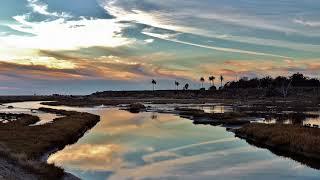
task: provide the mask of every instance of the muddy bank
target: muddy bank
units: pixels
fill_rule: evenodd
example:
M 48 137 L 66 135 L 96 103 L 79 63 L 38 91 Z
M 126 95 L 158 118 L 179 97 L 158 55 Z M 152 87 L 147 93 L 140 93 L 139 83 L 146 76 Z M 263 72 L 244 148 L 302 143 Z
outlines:
M 38 126 L 28 126 L 39 121 L 39 118 L 31 115 L 19 115 L 19 117 L 16 121 L 12 121 L 0 125 L 0 160 L 0 166 L 8 167 L 0 170 L 0 174 L 7 177 L 4 179 L 10 179 L 11 177 L 5 171 L 10 171 L 11 167 L 15 167 L 21 174 L 17 173 L 17 177 L 24 173 L 30 175 L 34 179 L 61 179 L 63 178 L 72 179 L 76 178 L 64 172 L 64 170 L 51 164 L 47 164 L 42 157 L 49 155 L 47 154 L 63 149 L 66 145 L 75 143 L 79 138 L 83 136 L 86 131 L 90 129 L 98 123 L 101 117 L 92 114 L 69 111 L 40 108 L 41 111 L 63 115 L 64 117 L 54 119 L 52 123 L 45 124 Z M 25 176 L 21 176 L 22 180 Z M 7 163 L 1 163 L 2 161 Z
M 315 96 L 308 96 L 302 97 L 295 95 L 291 95 L 286 98 L 275 96 L 271 97 L 263 96 L 256 97 L 257 94 L 251 93 L 248 95 L 240 93 L 230 92 L 228 90 L 218 91 L 210 91 L 190 90 L 186 91 L 178 90 L 165 90 L 161 91 L 111 91 L 99 92 L 83 96 L 65 96 L 61 95 L 43 96 L 0 96 L 0 104 L 5 103 L 29 101 L 54 101 L 52 102 L 44 102 L 43 104 L 54 106 L 59 106 L 90 107 L 104 105 L 109 105 L 114 106 L 124 104 L 130 104 L 138 102 L 146 103 L 159 104 L 194 104 L 217 103 L 236 106 L 239 108 L 239 111 L 245 111 L 252 110 L 250 111 L 268 110 L 273 111 L 275 106 L 277 110 L 288 111 L 301 111 L 320 110 L 320 99 L 319 95 Z
M 280 156 L 285 156 L 302 163 L 308 166 L 316 169 L 320 169 L 320 129 L 302 126 L 302 121 L 308 118 L 318 118 L 320 114 L 316 114 L 301 112 L 281 112 L 281 110 L 272 112 L 271 111 L 263 112 L 254 111 L 242 112 L 212 113 L 206 113 L 202 110 L 198 109 L 182 108 L 176 108 L 174 112 L 183 117 L 193 120 L 194 125 L 195 124 L 214 125 L 212 126 L 221 125 L 227 127 L 227 130 L 234 132 L 236 136 L 247 140 L 247 142 L 258 147 L 265 148 Z M 278 123 L 270 125 L 259 123 L 253 123 L 255 118 L 275 119 Z M 288 119 L 291 120 L 293 124 L 282 124 L 280 122 Z M 253 121 L 249 121 L 250 118 Z
M 116 106 L 118 105 L 131 104 L 139 102 L 146 104 L 207 104 L 205 103 L 225 105 L 231 106 L 239 112 L 249 112 L 268 111 L 272 112 L 291 111 L 299 112 L 310 111 L 316 111 L 320 110 L 320 101 L 316 98 L 308 98 L 304 99 L 294 98 L 287 98 L 284 102 L 284 98 L 270 98 L 248 99 L 238 99 L 230 97 L 222 98 L 216 98 L 212 97 L 204 98 L 199 97 L 195 98 L 192 97 L 188 98 L 179 98 L 175 96 L 168 98 L 162 97 L 164 98 L 154 97 L 155 98 L 146 97 L 142 98 L 142 97 L 127 96 L 119 97 L 106 97 L 84 96 L 80 96 L 76 97 L 68 97 L 57 99 L 52 102 L 44 102 L 43 105 L 58 106 L 88 107 L 104 105 Z
M 177 99 L 173 97 L 174 98 L 135 98 L 135 97 L 117 98 L 110 97 L 105 98 L 83 97 L 80 97 L 76 98 L 71 98 L 59 99 L 53 102 L 47 102 L 41 103 L 45 105 L 56 106 L 62 106 L 83 107 L 91 107 L 103 105 L 107 105 L 114 106 L 126 104 L 132 104 L 137 102 L 155 104 L 195 104 L 216 103 L 226 103 L 230 104 L 234 101 L 231 99 L 226 99 L 222 100 L 216 99 L 201 99 L 203 98 L 195 99 Z
M 307 165 L 313 168 L 320 169 L 320 130 L 316 128 L 309 128 L 295 125 L 275 124 L 271 125 L 263 124 L 251 123 L 253 124 L 248 124 L 239 129 L 234 130 L 236 136 L 244 139 L 251 144 L 259 147 L 266 148 L 270 150 L 274 153 L 283 156 L 289 157 L 297 161 Z
M 200 109 L 184 108 L 175 108 L 175 111 L 172 113 L 178 114 L 183 117 L 193 120 L 194 124 L 222 125 L 231 126 L 241 126 L 249 123 L 254 120 L 258 118 L 262 118 L 267 120 L 271 120 L 273 119 L 280 123 L 286 120 L 291 120 L 293 124 L 298 124 L 302 125 L 303 120 L 310 118 L 318 118 L 320 114 L 316 114 L 301 112 L 284 112 L 280 111 L 270 112 L 269 111 L 265 112 L 260 112 L 250 111 L 238 112 L 235 108 L 234 112 L 216 113 L 207 113 Z
M 218 113 L 207 113 L 202 110 L 198 109 L 184 108 L 175 108 L 175 113 L 181 116 L 182 117 L 187 118 L 193 120 L 193 123 L 196 124 L 215 125 L 236 126 L 240 126 L 246 124 L 251 122 L 249 121 L 244 118 L 248 116 L 247 115 L 243 113 L 234 112 Z

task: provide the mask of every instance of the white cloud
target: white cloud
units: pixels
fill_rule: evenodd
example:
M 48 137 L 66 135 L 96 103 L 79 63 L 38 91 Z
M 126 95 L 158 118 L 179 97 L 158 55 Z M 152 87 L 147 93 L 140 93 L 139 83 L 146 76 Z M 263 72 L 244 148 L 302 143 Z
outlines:
M 149 44 L 154 42 L 154 39 L 147 39 L 143 41 L 147 44 Z
M 70 17 L 71 17 L 71 15 L 67 13 L 63 12 L 62 13 L 54 12 L 49 12 L 48 7 L 48 5 L 44 3 L 39 2 L 39 0 L 27 0 L 29 4 L 28 5 L 31 9 L 32 7 L 33 12 L 48 16 L 61 17 L 65 18 Z
M 81 18 L 83 19 L 69 21 L 63 18 L 59 18 L 53 21 L 33 22 L 29 22 L 27 15 L 15 16 L 14 18 L 18 23 L 13 25 L 7 25 L 11 28 L 20 32 L 32 34 L 32 36 L 20 35 L 13 35 L 2 37 L 0 37 L 0 41 L 3 47 L 4 46 L 25 49 L 33 49 L 56 50 L 75 50 L 81 48 L 86 48 L 95 46 L 110 47 L 116 47 L 126 45 L 131 43 L 134 41 L 123 37 L 121 33 L 123 28 L 128 26 L 120 23 L 119 23 L 112 19 L 105 19 Z

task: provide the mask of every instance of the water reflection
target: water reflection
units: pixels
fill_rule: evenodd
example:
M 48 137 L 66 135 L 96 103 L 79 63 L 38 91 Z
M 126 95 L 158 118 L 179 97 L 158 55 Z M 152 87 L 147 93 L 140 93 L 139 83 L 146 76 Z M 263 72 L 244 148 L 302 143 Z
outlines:
M 320 127 L 320 112 L 308 112 L 315 115 L 319 115 L 319 117 L 313 118 L 303 118 L 300 120 L 295 119 L 292 117 L 287 119 L 283 119 L 267 118 L 257 118 L 252 121 L 253 122 L 263 123 L 268 124 L 274 124 L 278 123 L 283 124 L 294 124 L 303 126 L 307 126 L 307 125 L 311 127 Z
M 153 109 L 159 111 L 164 111 L 168 112 L 173 111 L 176 107 L 185 108 L 200 109 L 207 113 L 220 113 L 233 112 L 234 110 L 232 106 L 220 105 L 222 104 L 214 103 L 209 103 L 205 104 L 147 104 L 147 105 L 151 110 Z
M 320 116 L 317 118 L 307 118 L 307 119 L 303 121 L 303 125 L 307 125 L 307 124 L 311 126 L 316 126 L 320 127 Z M 318 112 L 316 113 L 320 115 L 320 112 Z
M 158 118 L 158 117 L 157 113 L 152 113 L 151 118 L 153 120 L 157 120 Z
M 67 147 L 63 150 L 56 153 L 49 157 L 48 162 L 57 164 L 80 178 L 92 180 L 101 179 L 202 179 L 259 179 L 263 180 L 276 179 L 317 179 L 320 175 L 320 171 L 315 170 L 289 159 L 277 156 L 267 150 L 254 147 L 244 141 L 234 137 L 232 133 L 225 131 L 225 128 L 199 125 L 195 126 L 191 121 L 171 114 L 167 114 L 151 112 L 135 114 L 113 108 L 98 107 L 94 108 L 73 108 L 60 106 L 53 108 L 88 112 L 101 115 L 101 121 L 81 139 L 75 144 Z M 22 107 L 35 108 L 42 105 L 30 103 L 32 104 L 25 103 Z M 21 107 L 18 104 L 14 104 L 15 107 Z
M 68 165 L 68 168 L 80 169 L 84 171 L 113 171 L 123 167 L 125 163 L 121 157 L 121 152 L 124 152 L 123 148 L 119 145 L 115 144 L 82 144 L 75 147 L 77 148 L 72 147 L 68 147 L 63 150 L 63 153 L 56 153 L 50 157 L 49 162 L 53 162 L 60 165 Z
M 147 113 L 133 114 L 113 108 L 109 109 L 104 109 L 88 110 L 94 113 L 101 115 L 102 121 L 77 143 L 51 156 L 48 161 L 64 167 L 68 171 L 75 174 L 84 179 L 203 179 L 267 179 L 280 177 L 283 179 L 312 179 L 320 176 L 319 172 L 291 160 L 276 156 L 267 150 L 261 149 L 248 145 L 245 141 L 235 138 L 232 133 L 226 132 L 224 128 L 220 127 L 202 126 L 194 126 L 191 121 L 169 114 Z
M 56 118 L 61 117 L 60 115 L 50 113 L 42 112 L 35 109 L 42 107 L 42 106 L 39 101 L 36 101 L 32 102 L 24 102 L 14 103 L 10 103 L 0 106 L 0 113 L 4 113 L 21 114 L 21 113 L 26 114 L 34 115 L 39 117 L 40 121 L 32 125 L 41 125 L 47 123 L 49 123 Z

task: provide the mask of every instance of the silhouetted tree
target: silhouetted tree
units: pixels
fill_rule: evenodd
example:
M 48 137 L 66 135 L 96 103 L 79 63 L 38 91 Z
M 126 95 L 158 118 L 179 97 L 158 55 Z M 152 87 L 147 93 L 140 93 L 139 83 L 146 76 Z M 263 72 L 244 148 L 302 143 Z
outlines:
M 272 84 L 273 87 L 282 87 L 283 84 L 289 84 L 287 82 L 289 81 L 288 78 L 287 78 L 283 76 L 279 76 L 275 78 Z
M 188 90 L 189 88 L 189 84 L 187 82 L 184 87 L 184 90 Z
M 209 80 L 211 84 L 211 86 L 214 86 L 214 82 L 215 78 L 214 76 L 211 76 L 210 75 Z
M 222 90 L 223 86 L 222 85 L 224 78 L 221 74 L 220 77 L 221 86 L 220 86 Z
M 204 77 L 201 77 L 200 79 L 201 83 L 201 87 L 204 88 L 204 84 L 205 80 Z
M 256 78 L 255 78 L 248 80 L 247 78 L 243 78 L 237 81 L 233 81 L 229 83 L 225 83 L 224 88 L 234 88 L 232 89 L 239 88 L 243 89 L 252 88 L 266 88 L 266 96 L 272 96 L 281 95 L 284 99 L 288 96 L 290 89 L 295 88 L 297 88 L 292 92 L 297 93 L 299 89 L 300 94 L 308 91 L 309 93 L 312 87 L 314 94 L 318 94 L 318 88 L 320 88 L 320 83 L 319 79 L 314 78 L 310 78 L 300 73 L 296 73 L 294 74 L 288 78 L 289 77 L 280 76 L 273 78 L 269 76 L 260 79 Z M 309 88 L 307 89 L 304 88 Z
M 155 91 L 155 85 L 158 83 L 153 79 L 152 79 L 153 91 Z
M 180 83 L 176 81 L 175 80 L 175 84 L 177 88 L 178 91 Z
M 273 79 L 269 76 L 267 76 L 261 79 L 260 80 L 260 86 L 263 88 L 268 88 L 272 85 Z

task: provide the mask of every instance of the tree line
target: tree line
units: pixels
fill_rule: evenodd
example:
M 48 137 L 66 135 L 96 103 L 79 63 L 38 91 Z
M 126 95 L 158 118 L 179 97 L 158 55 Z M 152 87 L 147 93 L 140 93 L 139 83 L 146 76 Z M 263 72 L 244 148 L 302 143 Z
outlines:
M 231 81 L 227 82 L 223 85 L 224 80 L 225 80 L 223 75 L 219 75 L 219 88 L 217 88 L 215 82 L 217 78 L 214 76 L 209 76 L 207 79 L 209 81 L 210 85 L 209 90 L 215 90 L 242 88 L 242 89 L 251 88 L 280 88 L 284 90 L 282 91 L 287 91 L 289 88 L 294 87 L 320 87 L 320 83 L 319 79 L 307 77 L 301 73 L 296 73 L 289 77 L 282 76 L 278 76 L 273 79 L 271 76 L 267 76 L 262 78 L 254 78 L 250 79 L 246 78 L 241 78 L 240 80 L 236 81 Z M 206 77 L 200 77 L 199 81 L 200 79 L 201 86 L 200 90 L 205 90 L 204 84 L 206 81 Z M 174 81 L 174 84 L 177 90 L 181 89 L 180 88 L 181 83 L 178 81 Z M 190 83 L 185 83 L 182 88 L 184 90 L 188 90 L 190 87 Z M 153 90 L 157 89 L 156 88 L 157 82 L 155 79 L 152 79 Z
M 216 77 L 214 76 L 210 76 L 209 75 L 208 80 L 210 83 L 210 89 L 216 89 L 215 85 L 215 81 Z M 201 84 L 201 89 L 199 90 L 205 90 L 204 84 L 206 80 L 204 77 L 202 77 L 199 79 Z M 220 90 L 223 86 L 224 77 L 221 74 L 219 78 L 220 80 Z M 153 90 L 153 92 L 156 88 L 157 82 L 155 79 L 152 79 L 151 84 L 152 82 Z M 176 81 L 174 81 L 174 85 L 176 86 L 176 90 L 179 90 L 179 88 L 181 84 L 180 82 Z M 190 85 L 188 84 L 190 83 L 186 83 L 183 87 L 182 89 L 185 90 L 189 90 Z
M 281 76 L 279 76 L 273 78 L 269 76 L 259 79 L 260 78 L 246 79 L 240 79 L 239 81 L 235 81 L 229 82 L 225 84 L 224 88 L 277 88 L 286 86 L 295 87 L 319 87 L 320 83 L 319 79 L 314 78 L 310 78 L 306 76 L 301 73 L 296 73 L 289 77 Z

